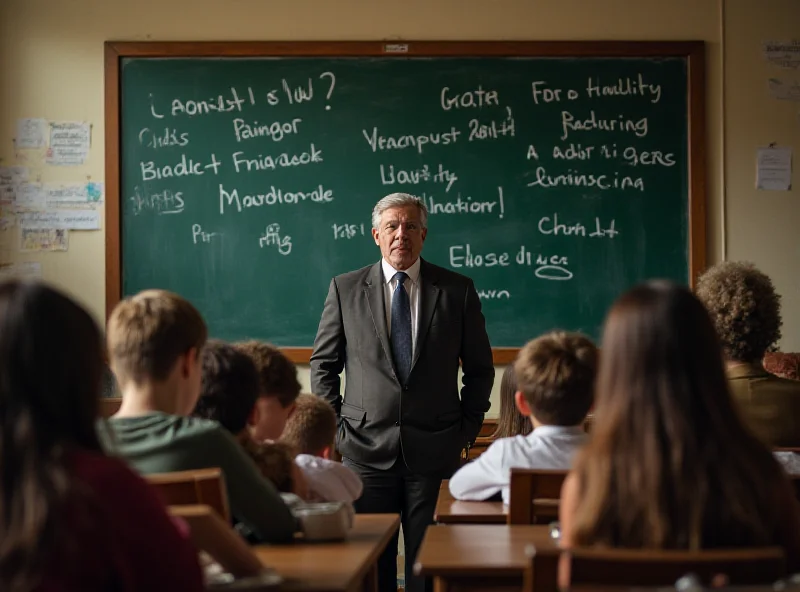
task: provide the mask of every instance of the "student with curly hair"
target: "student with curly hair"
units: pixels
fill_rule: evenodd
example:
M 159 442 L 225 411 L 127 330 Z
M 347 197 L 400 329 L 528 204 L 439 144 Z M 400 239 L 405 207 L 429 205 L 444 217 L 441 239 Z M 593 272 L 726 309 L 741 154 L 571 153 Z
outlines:
M 563 485 L 560 508 L 562 543 L 565 548 L 592 546 L 633 549 L 684 550 L 778 546 L 784 548 L 789 574 L 800 568 L 800 509 L 788 479 L 766 446 L 745 427 L 729 394 L 719 342 L 706 309 L 687 288 L 661 280 L 640 285 L 622 295 L 611 308 L 604 327 L 596 389 L 596 412 L 591 441 L 575 459 L 574 468 Z M 561 585 L 567 585 L 567 559 L 563 559 Z
M 725 354 L 728 377 L 733 395 L 748 425 L 766 444 L 775 447 L 800 447 L 800 382 L 783 379 L 768 373 L 762 365 L 765 353 L 773 349 L 781 334 L 780 296 L 776 293 L 771 279 L 750 263 L 742 262 L 722 262 L 712 267 L 699 278 L 695 293 L 709 312 Z

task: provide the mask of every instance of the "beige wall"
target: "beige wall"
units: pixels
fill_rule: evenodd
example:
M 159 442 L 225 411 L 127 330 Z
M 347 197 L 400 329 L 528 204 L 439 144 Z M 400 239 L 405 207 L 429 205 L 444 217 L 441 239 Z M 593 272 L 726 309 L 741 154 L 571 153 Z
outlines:
M 136 0 L 1 0 L 0 13 L 0 164 L 27 164 L 46 181 L 74 181 L 103 179 L 103 74 L 102 43 L 106 40 L 220 40 L 435 39 L 702 40 L 708 43 L 708 106 L 709 254 L 712 262 L 723 257 L 725 236 L 730 256 L 753 258 L 773 276 L 784 294 L 787 324 L 783 347 L 800 351 L 800 308 L 798 263 L 800 247 L 795 230 L 798 226 L 797 193 L 766 196 L 752 190 L 753 147 L 769 141 L 798 145 L 797 105 L 776 105 L 761 92 L 767 70 L 758 57 L 760 36 L 800 36 L 786 27 L 800 22 L 800 5 L 794 0 L 728 0 L 724 12 L 719 0 L 416 0 L 389 2 L 385 0 Z M 15 229 L 0 234 L 0 261 L 41 260 L 45 278 L 67 289 L 102 319 L 104 314 L 104 232 L 72 233 L 69 252 L 30 256 L 16 253 Z M 11 142 L 15 120 L 22 117 L 92 121 L 94 147 L 85 167 L 55 170 L 20 161 Z M 723 135 L 723 29 L 726 42 L 727 114 Z M 729 182 L 727 218 L 723 224 L 723 177 Z M 723 160 L 723 137 L 729 158 Z M 307 370 L 302 377 L 308 389 Z

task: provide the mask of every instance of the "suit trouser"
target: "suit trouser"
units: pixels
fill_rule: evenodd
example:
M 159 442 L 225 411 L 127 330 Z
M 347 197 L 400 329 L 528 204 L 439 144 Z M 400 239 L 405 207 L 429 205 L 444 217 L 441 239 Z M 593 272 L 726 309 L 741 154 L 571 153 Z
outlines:
M 406 466 L 401 455 L 392 467 L 385 470 L 377 469 L 360 464 L 348 458 L 343 458 L 343 464 L 358 473 L 362 480 L 364 486 L 362 495 L 354 504 L 357 513 L 400 513 L 403 531 L 405 552 L 405 591 L 410 592 L 430 592 L 432 588 L 431 580 L 413 575 L 413 566 L 427 527 L 432 524 L 441 483 L 441 479 L 412 473 Z M 397 552 L 399 535 L 395 534 L 378 561 L 379 592 L 397 592 Z

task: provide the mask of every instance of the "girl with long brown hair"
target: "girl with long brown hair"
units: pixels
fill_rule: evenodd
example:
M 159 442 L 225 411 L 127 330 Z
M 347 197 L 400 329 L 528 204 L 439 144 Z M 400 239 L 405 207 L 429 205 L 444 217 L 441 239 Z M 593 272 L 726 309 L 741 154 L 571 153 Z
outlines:
M 640 285 L 620 297 L 609 312 L 604 330 L 596 390 L 595 421 L 589 445 L 580 453 L 562 492 L 561 517 L 562 545 L 652 549 L 702 549 L 728 547 L 782 546 L 786 551 L 788 568 L 800 567 L 800 513 L 789 482 L 769 450 L 747 430 L 735 410 L 728 389 L 719 342 L 706 309 L 687 288 L 662 281 Z
M 509 364 L 506 368 L 501 379 L 500 390 L 500 410 L 496 429 L 491 436 L 493 440 L 520 435 L 528 435 L 533 429 L 530 419 L 520 413 L 515 404 L 515 394 L 517 390 L 517 382 L 513 363 Z
M 112 591 L 203 590 L 203 583 L 195 549 L 166 514 L 165 507 L 151 488 L 120 461 L 104 456 L 95 428 L 103 369 L 102 342 L 99 329 L 87 312 L 57 291 L 40 283 L 0 282 L 0 590 L 7 592 L 46 592 L 68 590 L 87 592 Z

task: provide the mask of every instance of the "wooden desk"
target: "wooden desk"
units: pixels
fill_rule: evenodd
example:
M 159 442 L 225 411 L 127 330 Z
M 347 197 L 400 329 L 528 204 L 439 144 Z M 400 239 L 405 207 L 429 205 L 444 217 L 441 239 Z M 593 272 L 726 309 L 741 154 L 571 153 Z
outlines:
M 502 590 L 506 589 L 518 591 L 522 588 L 524 574 L 530 562 L 526 554 L 526 547 L 530 544 L 535 545 L 538 553 L 558 555 L 559 549 L 556 543 L 549 535 L 549 527 L 544 525 L 494 525 L 455 524 L 451 525 L 435 525 L 428 528 L 420 549 L 414 569 L 416 574 L 434 577 L 434 592 Z M 554 560 L 552 574 L 537 574 L 537 579 L 546 577 L 548 581 L 552 581 L 552 590 L 556 589 L 556 560 Z
M 436 521 L 442 524 L 505 524 L 507 520 L 507 510 L 501 501 L 456 501 L 450 493 L 445 481 L 440 489 L 434 517 Z
M 399 527 L 401 518 L 396 514 L 355 515 L 354 525 L 345 541 L 326 543 L 297 543 L 285 545 L 260 545 L 252 548 L 264 565 L 274 569 L 286 579 L 280 590 L 311 592 L 356 592 L 362 590 L 366 592 L 377 590 L 377 560 Z

